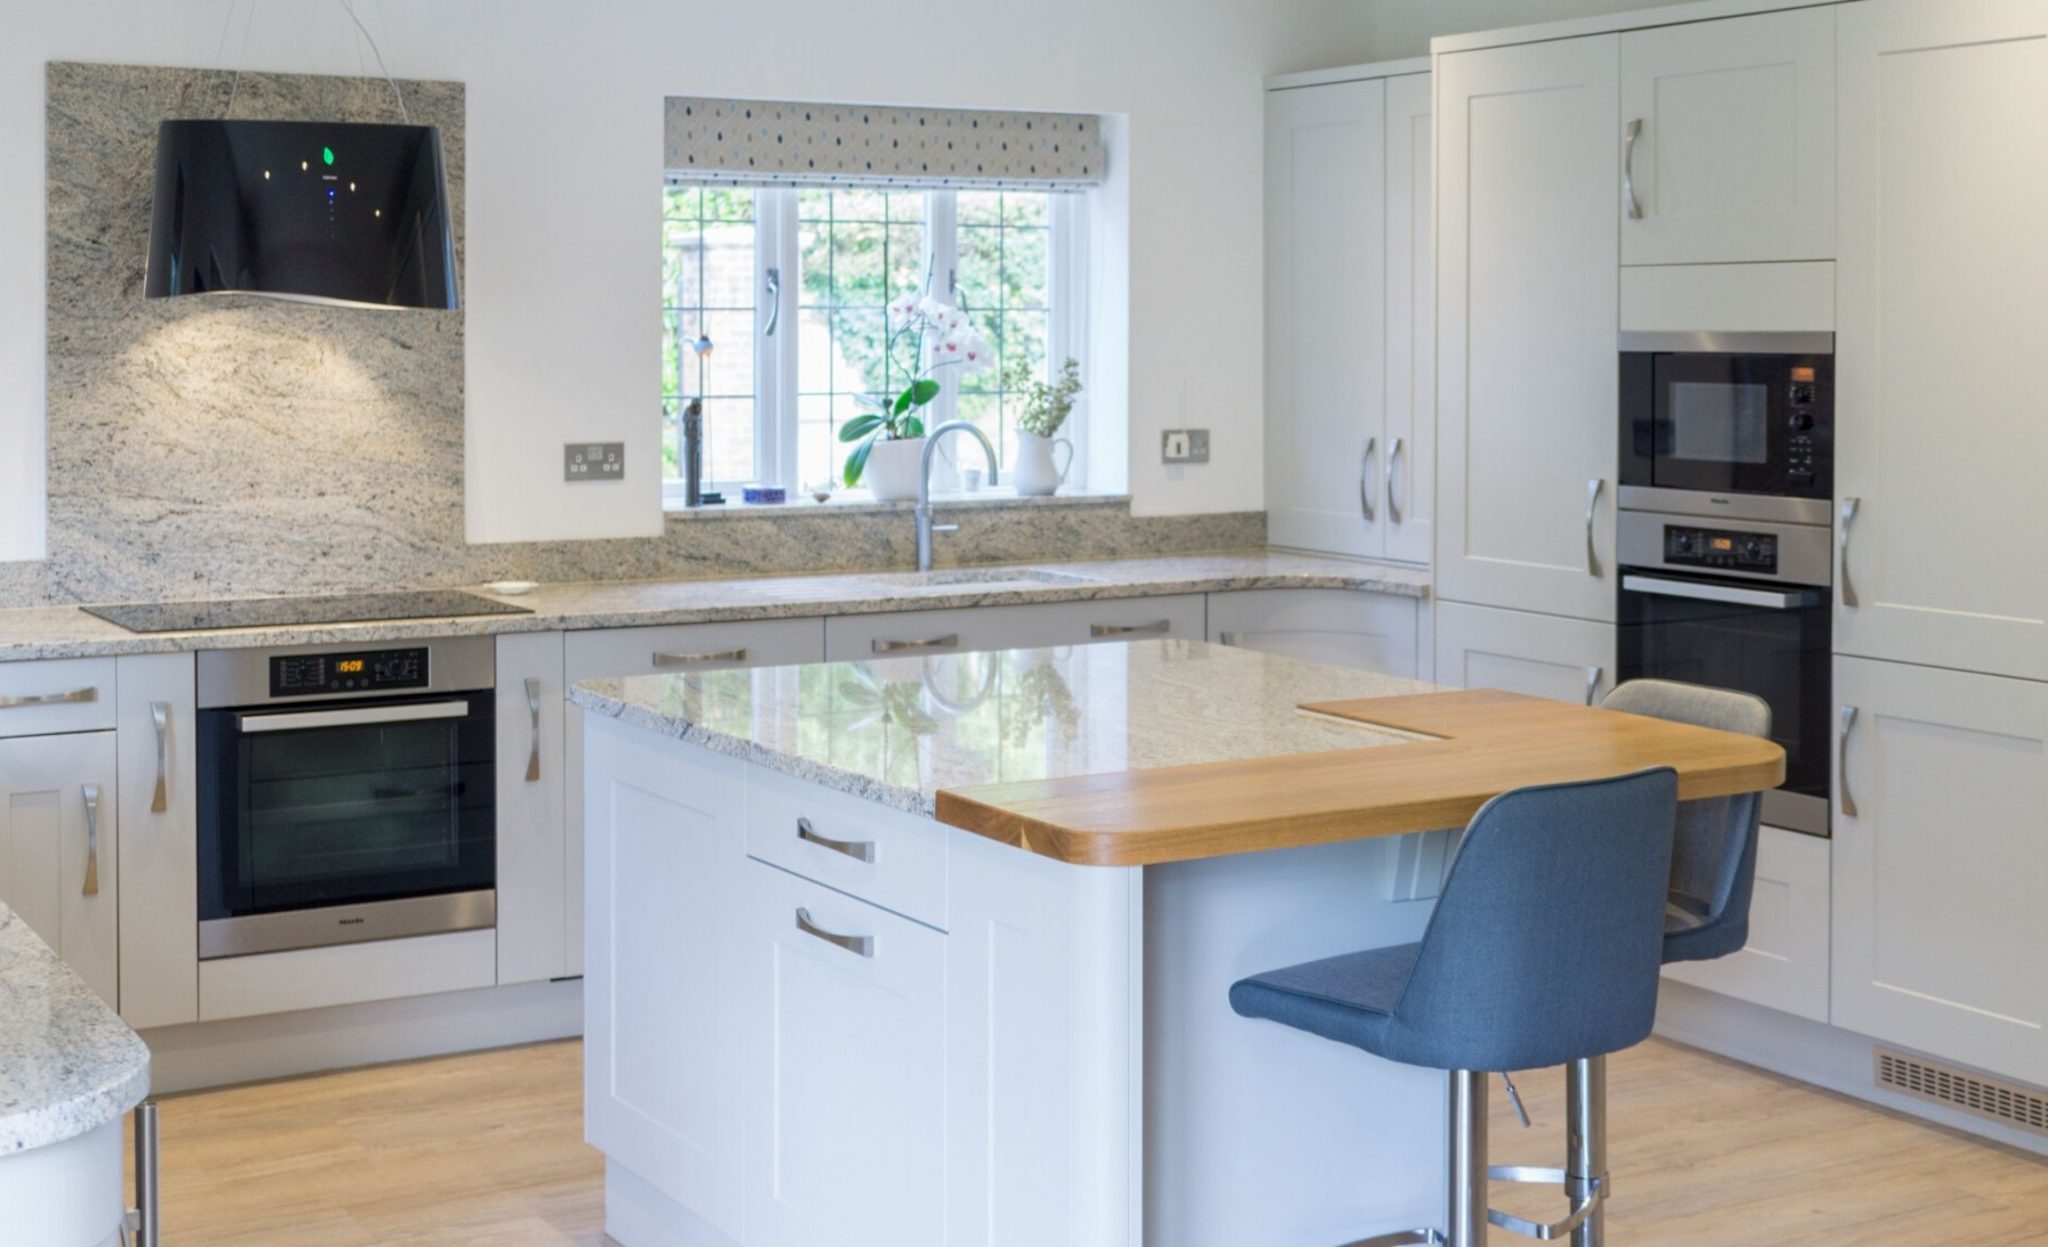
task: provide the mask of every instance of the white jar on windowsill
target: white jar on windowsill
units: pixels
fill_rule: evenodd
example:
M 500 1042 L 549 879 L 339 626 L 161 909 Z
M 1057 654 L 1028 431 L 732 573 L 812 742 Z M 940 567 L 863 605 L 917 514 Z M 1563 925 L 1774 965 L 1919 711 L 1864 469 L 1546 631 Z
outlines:
M 1016 492 L 1021 496 L 1052 496 L 1063 482 L 1071 466 L 1074 453 L 1072 443 L 1064 437 L 1048 437 L 1019 430 L 1017 434 L 1017 454 L 1011 474 Z M 1064 448 L 1066 455 L 1055 467 L 1055 448 Z

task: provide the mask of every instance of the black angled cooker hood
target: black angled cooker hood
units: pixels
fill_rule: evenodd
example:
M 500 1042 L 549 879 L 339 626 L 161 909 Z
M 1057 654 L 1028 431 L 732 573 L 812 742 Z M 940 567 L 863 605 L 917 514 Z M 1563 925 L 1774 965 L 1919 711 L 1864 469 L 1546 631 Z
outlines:
M 238 293 L 340 305 L 454 310 L 460 305 L 439 132 L 432 126 L 232 120 L 166 120 L 160 125 L 146 293 L 150 298 L 206 293 Z

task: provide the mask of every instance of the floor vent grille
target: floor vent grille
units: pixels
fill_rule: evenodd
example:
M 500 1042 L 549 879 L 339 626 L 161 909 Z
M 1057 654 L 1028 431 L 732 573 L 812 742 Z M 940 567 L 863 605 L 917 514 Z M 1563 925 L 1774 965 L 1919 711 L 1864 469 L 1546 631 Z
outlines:
M 2048 1137 L 2048 1093 L 1997 1080 L 1880 1047 L 1876 1052 L 1876 1084 Z

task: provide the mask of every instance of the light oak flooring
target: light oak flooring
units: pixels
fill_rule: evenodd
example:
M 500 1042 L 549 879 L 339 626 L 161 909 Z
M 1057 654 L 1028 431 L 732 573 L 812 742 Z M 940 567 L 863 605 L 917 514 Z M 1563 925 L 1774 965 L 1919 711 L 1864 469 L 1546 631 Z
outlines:
M 603 1244 L 600 1159 L 580 1139 L 580 1045 L 571 1041 L 166 1098 L 161 1111 L 166 1247 L 596 1247 Z M 1615 1188 L 1609 1223 L 1613 1247 L 1725 1247 L 1750 1242 L 1792 1247 L 2048 1244 L 2048 1163 L 1674 1045 L 1652 1041 L 1610 1062 L 1610 1120 Z M 1493 1158 L 1496 1163 L 1558 1164 L 1562 1154 L 1562 1073 L 1545 1071 L 1517 1077 L 1536 1127 L 1522 1132 L 1493 1082 Z M 1529 1215 L 1562 1216 L 1562 1200 L 1496 1186 L 1495 1203 Z

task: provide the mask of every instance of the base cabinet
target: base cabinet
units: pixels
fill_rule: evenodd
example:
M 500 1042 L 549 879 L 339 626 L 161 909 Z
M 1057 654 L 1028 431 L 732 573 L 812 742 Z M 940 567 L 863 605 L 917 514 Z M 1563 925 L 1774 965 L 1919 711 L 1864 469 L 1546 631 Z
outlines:
M 119 966 L 116 732 L 93 732 L 0 739 L 0 897 L 110 1006 L 118 1006 Z
M 2038 1085 L 2048 1085 L 2048 979 L 2039 969 L 2039 951 L 2048 948 L 2048 908 L 2040 904 L 2039 885 L 2048 867 L 2048 684 L 1852 658 L 1836 658 L 1838 774 L 1834 817 L 1832 1022 L 1839 1027 Z
M 1717 960 L 1674 964 L 1664 968 L 1664 977 L 1818 1022 L 1829 1021 L 1830 842 L 1826 839 L 1767 826 L 1761 828 L 1748 943 L 1740 952 Z
M 1613 625 L 1451 602 L 1435 603 L 1436 682 L 1461 688 L 1494 688 L 1592 706 L 1613 687 L 1616 635 Z
M 1420 603 L 1415 599 L 1366 592 L 1292 589 L 1218 593 L 1209 595 L 1208 636 L 1209 641 L 1302 660 L 1414 678 L 1418 673 Z

